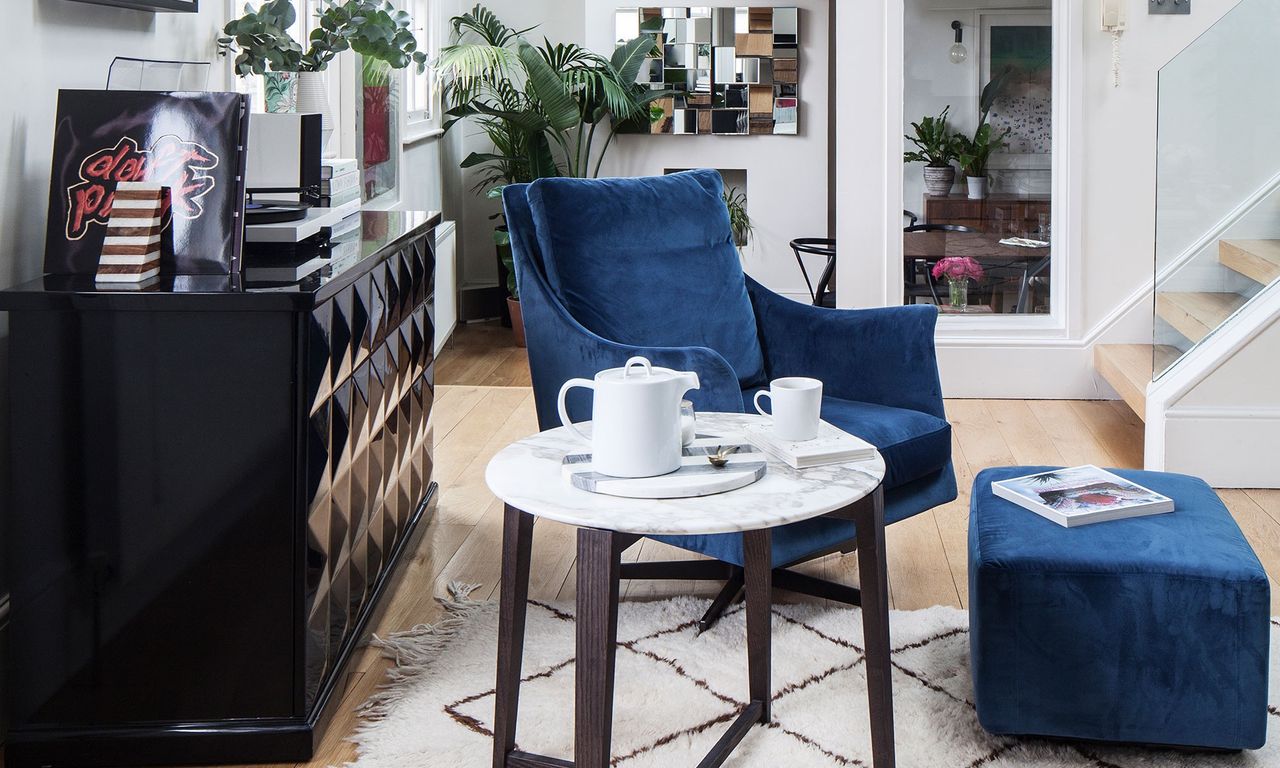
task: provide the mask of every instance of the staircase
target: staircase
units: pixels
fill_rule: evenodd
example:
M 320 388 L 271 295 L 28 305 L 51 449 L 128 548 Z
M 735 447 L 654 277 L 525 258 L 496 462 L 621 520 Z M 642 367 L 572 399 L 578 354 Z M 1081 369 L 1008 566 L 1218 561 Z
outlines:
M 1155 218 L 1152 280 L 1096 339 L 1145 342 L 1093 346 L 1096 377 L 1110 384 L 1144 422 L 1144 464 L 1147 469 L 1192 474 L 1222 488 L 1280 488 L 1280 388 L 1274 383 L 1280 354 L 1280 148 L 1273 127 L 1280 124 L 1280 83 L 1274 67 L 1275 32 L 1280 29 L 1280 0 L 1237 0 L 1157 71 Z
M 1158 324 L 1176 334 L 1172 344 L 1117 344 L 1096 346 L 1094 352 L 1094 366 L 1140 418 L 1146 418 L 1146 391 L 1151 382 L 1173 366 L 1193 346 L 1201 342 L 1226 322 L 1263 287 L 1280 278 L 1280 239 L 1223 239 L 1218 241 L 1217 262 L 1231 274 L 1247 278 L 1247 288 L 1239 292 L 1187 291 L 1158 291 L 1155 298 L 1155 311 Z

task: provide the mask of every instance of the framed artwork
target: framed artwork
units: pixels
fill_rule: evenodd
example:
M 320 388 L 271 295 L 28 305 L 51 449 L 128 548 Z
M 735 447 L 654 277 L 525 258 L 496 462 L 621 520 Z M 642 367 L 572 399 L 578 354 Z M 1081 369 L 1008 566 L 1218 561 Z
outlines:
M 614 16 L 615 39 L 619 44 L 643 34 L 653 35 L 656 55 L 646 59 L 636 81 L 653 90 L 675 90 L 675 95 L 653 102 L 650 122 L 633 127 L 632 133 L 736 135 L 763 134 L 793 135 L 798 133 L 799 9 L 792 7 L 638 7 L 617 9 Z
M 1022 155 L 1016 166 L 1026 168 L 1049 168 L 1051 164 L 1053 93 L 1052 19 L 1049 11 L 1024 13 L 986 14 L 981 15 L 982 51 L 978 91 L 994 78 L 1003 78 L 999 94 L 993 103 L 989 120 L 996 132 L 1010 131 L 1000 155 Z
M 77 0 L 78 2 L 119 7 L 136 10 L 167 12 L 185 12 L 194 13 L 198 11 L 198 0 Z

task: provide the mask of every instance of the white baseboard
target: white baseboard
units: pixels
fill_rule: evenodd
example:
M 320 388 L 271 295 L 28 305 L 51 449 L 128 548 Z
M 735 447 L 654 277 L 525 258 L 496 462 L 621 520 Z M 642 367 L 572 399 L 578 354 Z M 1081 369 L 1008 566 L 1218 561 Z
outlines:
M 1164 471 L 1198 475 L 1214 487 L 1229 488 L 1280 488 L 1280 464 L 1275 457 L 1280 456 L 1280 408 L 1224 407 L 1176 407 L 1165 413 L 1164 434 Z

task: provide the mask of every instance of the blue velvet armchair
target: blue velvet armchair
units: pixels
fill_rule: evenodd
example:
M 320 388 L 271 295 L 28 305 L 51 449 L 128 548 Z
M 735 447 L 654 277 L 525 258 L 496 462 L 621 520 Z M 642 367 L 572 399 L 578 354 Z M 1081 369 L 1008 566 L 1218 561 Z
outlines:
M 811 306 L 774 294 L 743 273 L 732 238 L 718 171 L 698 170 L 658 177 L 626 179 L 549 179 L 504 188 L 503 203 L 511 236 L 539 423 L 545 429 L 561 425 L 555 400 L 562 381 L 621 365 L 629 356 L 644 355 L 656 365 L 698 372 L 702 388 L 688 393 L 698 411 L 742 412 L 771 378 L 806 375 L 824 381 L 822 418 L 875 444 L 886 460 L 885 523 L 896 522 L 956 498 L 956 484 L 950 457 L 950 428 L 944 414 L 934 346 L 935 307 L 923 305 L 861 310 L 837 310 Z M 704 565 L 627 564 L 622 577 L 725 578 L 728 583 L 704 619 L 707 626 L 741 588 L 742 535 L 659 537 L 662 541 L 715 558 Z M 820 518 L 774 530 L 772 540 L 775 570 L 853 546 L 857 534 L 851 521 Z M 791 575 L 791 579 L 775 578 L 775 585 L 856 603 L 858 591 Z M 590 397 L 581 391 L 568 407 L 574 420 L 590 418 Z

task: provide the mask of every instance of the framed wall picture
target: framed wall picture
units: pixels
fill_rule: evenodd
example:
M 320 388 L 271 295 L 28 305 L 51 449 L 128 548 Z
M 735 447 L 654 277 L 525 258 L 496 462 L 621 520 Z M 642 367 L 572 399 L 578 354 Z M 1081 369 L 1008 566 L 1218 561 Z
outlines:
M 75 0 L 78 2 L 119 7 L 136 10 L 167 12 L 185 12 L 194 13 L 198 11 L 199 0 Z
M 1003 83 L 988 118 L 996 132 L 1010 131 L 996 166 L 1038 169 L 1051 168 L 1053 71 L 1052 50 L 1052 18 L 1049 10 L 1017 13 L 983 13 L 980 18 L 981 50 L 978 92 L 995 77 Z M 1017 162 L 1011 161 L 1009 156 L 1018 156 Z

